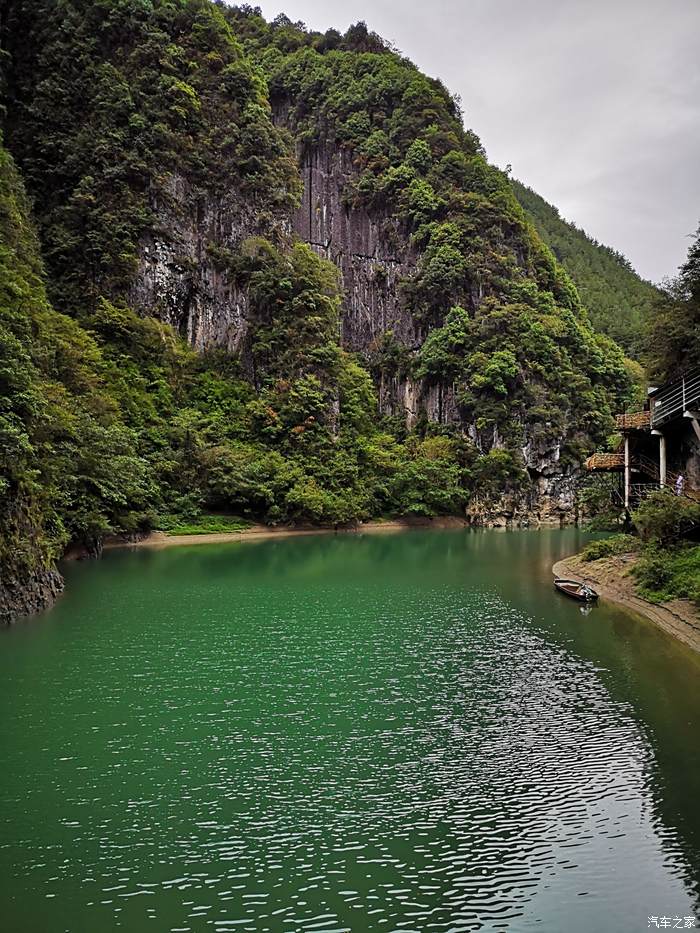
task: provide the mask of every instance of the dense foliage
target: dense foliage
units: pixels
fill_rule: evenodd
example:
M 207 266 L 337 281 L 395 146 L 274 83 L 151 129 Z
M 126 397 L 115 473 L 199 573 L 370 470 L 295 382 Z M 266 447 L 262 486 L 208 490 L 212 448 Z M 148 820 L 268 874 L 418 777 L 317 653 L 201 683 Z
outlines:
M 588 545 L 581 554 L 581 558 L 588 562 L 631 554 L 635 556 L 631 571 L 640 596 L 653 602 L 663 602 L 676 598 L 691 599 L 700 607 L 700 547 L 696 542 L 700 527 L 700 504 L 666 489 L 661 489 L 653 493 L 639 504 L 632 514 L 634 534 L 619 533 Z
M 660 382 L 675 378 L 690 370 L 700 367 L 700 228 L 699 228 L 689 249 L 686 261 L 680 268 L 677 277 L 667 283 L 663 299 L 657 302 L 654 315 L 648 329 L 648 347 L 646 356 L 651 376 Z
M 523 184 L 513 180 L 513 191 L 540 235 L 575 283 L 583 305 L 588 311 L 594 328 L 614 339 L 632 357 L 638 360 L 644 357 L 646 349 L 646 329 L 650 324 L 660 293 L 657 288 L 637 275 L 626 258 L 616 251 L 592 239 L 582 230 L 562 218 L 556 208 Z
M 685 538 L 689 532 L 700 525 L 700 503 L 676 494 L 667 487 L 656 491 L 643 501 L 633 513 L 634 524 L 643 542 L 664 548 L 672 547 Z
M 618 535 L 603 542 L 592 545 L 583 552 L 584 559 L 591 560 L 633 549 L 640 552 L 633 571 L 639 593 L 649 600 L 659 602 L 675 598 L 690 598 L 700 605 L 700 547 L 696 543 L 700 526 L 700 503 L 665 488 L 654 492 L 633 511 L 631 521 L 637 535 L 635 548 L 630 548 L 629 535 Z M 651 377 L 662 383 L 700 365 L 700 230 L 675 280 L 666 284 L 665 293 L 656 299 L 652 314 L 642 335 L 644 342 L 643 356 L 647 361 Z M 612 529 L 629 520 L 629 516 L 622 513 L 612 494 L 616 484 L 613 477 L 593 479 L 584 495 L 595 527 Z
M 31 566 L 47 567 L 71 538 L 92 542 L 110 527 L 130 527 L 152 498 L 153 483 L 144 460 L 135 452 L 134 435 L 123 423 L 116 398 L 109 392 L 107 367 L 96 340 L 72 320 L 53 311 L 46 298 L 37 241 L 29 221 L 25 196 L 9 155 L 0 148 L 0 521 L 4 532 L 0 538 L 0 565 L 11 566 L 20 577 Z
M 302 520 L 340 522 L 383 512 L 425 514 L 456 511 L 464 501 L 465 458 L 457 442 L 439 436 L 402 442 L 374 427 L 376 403 L 369 375 L 339 347 L 335 338 L 339 301 L 334 269 L 299 243 L 284 257 L 266 242 L 249 244 L 247 274 L 260 311 L 253 338 L 258 390 L 241 376 L 237 362 L 223 354 L 196 355 L 166 326 L 102 298 L 90 317 L 90 330 L 52 309 L 46 298 L 36 239 L 28 219 L 26 200 L 10 158 L 3 149 L 0 165 L 0 400 L 2 550 L 0 556 L 20 576 L 31 567 L 48 565 L 71 539 L 94 547 L 105 533 L 161 526 L 177 530 L 196 521 L 202 509 L 219 509 L 272 522 Z
M 700 546 L 684 545 L 670 551 L 660 548 L 645 548 L 635 565 L 633 571 L 640 595 L 653 602 L 663 602 L 677 598 L 690 599 L 700 608 Z
M 286 139 L 271 124 L 265 81 L 241 48 L 218 9 L 206 0 L 17 0 L 8 7 L 1 38 L 5 53 L 6 138 L 34 201 L 49 276 L 50 296 L 62 310 L 74 311 L 93 305 L 100 295 L 119 296 L 126 291 L 136 270 L 138 238 L 153 225 L 152 202 L 168 196 L 169 175 L 177 171 L 200 193 L 235 189 L 260 215 L 287 209 L 298 199 L 299 179 Z
M 631 386 L 621 349 L 591 328 L 572 282 L 530 225 L 505 175 L 488 164 L 477 138 L 462 127 L 458 102 L 362 25 L 316 35 L 281 17 L 270 25 L 252 8 L 235 9 L 201 0 L 15 0 L 2 15 L 2 103 L 7 146 L 17 162 L 33 208 L 7 152 L 1 155 L 0 410 L 0 519 L 3 529 L 0 563 L 20 574 L 49 563 L 70 540 L 97 547 L 104 534 L 155 527 L 177 529 L 247 520 L 339 523 L 380 514 L 432 515 L 460 511 L 474 493 L 497 498 L 507 488 L 528 487 L 523 448 L 554 450 L 564 472 L 610 429 L 611 413 Z M 289 217 L 301 190 L 293 142 L 304 148 L 327 142 L 351 152 L 355 169 L 343 193 L 347 204 L 385 222 L 385 233 L 418 257 L 414 273 L 401 283 L 401 300 L 412 316 L 421 343 L 407 348 L 388 333 L 360 359 L 345 351 L 338 339 L 342 299 L 336 269 L 289 233 Z M 171 197 L 173 178 L 185 178 L 195 204 L 217 194 L 252 219 L 250 234 L 230 248 L 207 244 L 223 271 L 247 295 L 245 341 L 236 357 L 212 348 L 198 355 L 169 327 L 130 303 L 143 235 L 157 231 L 154 205 Z M 415 429 L 379 416 L 373 380 L 399 373 L 454 393 L 460 420 L 438 425 L 421 416 Z M 286 126 L 275 126 L 273 108 Z
M 700 605 L 700 547 L 689 539 L 700 529 L 700 504 L 665 489 L 656 492 L 639 505 L 632 516 L 642 543 L 641 555 L 633 570 L 641 594 L 652 601 L 658 602 L 680 597 L 690 598 Z
M 603 539 L 595 541 L 585 547 L 581 554 L 582 561 L 589 562 L 606 558 L 618 556 L 639 550 L 640 543 L 638 538 L 632 535 L 625 533 L 619 533 Z

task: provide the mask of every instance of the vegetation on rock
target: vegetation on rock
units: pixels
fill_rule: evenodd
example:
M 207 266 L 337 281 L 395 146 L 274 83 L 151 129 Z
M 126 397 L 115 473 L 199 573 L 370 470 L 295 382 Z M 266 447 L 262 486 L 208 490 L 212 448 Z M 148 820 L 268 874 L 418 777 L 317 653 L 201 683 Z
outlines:
M 635 510 L 633 518 L 642 543 L 641 555 L 633 570 L 641 594 L 655 603 L 681 597 L 692 599 L 700 606 L 700 547 L 689 539 L 700 526 L 700 504 L 663 489 L 654 493 Z
M 73 314 L 88 312 L 102 296 L 122 297 L 136 273 L 138 240 L 154 225 L 153 203 L 169 196 L 168 181 L 175 172 L 185 177 L 199 195 L 233 188 L 259 215 L 288 210 L 298 197 L 300 186 L 294 160 L 284 137 L 271 123 L 265 80 L 240 47 L 220 11 L 206 0 L 66 0 L 21 0 L 10 4 L 2 25 L 6 142 L 19 164 L 33 201 L 48 274 L 49 294 L 57 307 Z
M 631 516 L 640 555 L 633 568 L 640 594 L 651 601 L 660 602 L 675 598 L 690 598 L 700 605 L 700 545 L 696 544 L 700 522 L 700 503 L 679 495 L 667 487 L 655 491 L 640 503 Z M 657 301 L 645 332 L 644 354 L 652 376 L 661 381 L 675 378 L 700 364 L 700 230 L 689 248 L 688 256 L 677 277 L 666 285 L 665 295 Z M 611 494 L 614 483 L 609 477 L 608 482 L 592 481 L 583 496 L 592 516 L 592 527 L 617 528 L 627 517 L 621 515 L 619 506 L 614 506 Z M 632 550 L 628 535 L 617 535 L 609 539 L 590 545 L 583 553 L 584 560 L 592 560 L 619 553 L 618 548 Z
M 632 553 L 637 556 L 631 570 L 639 593 L 644 598 L 658 603 L 677 598 L 691 599 L 700 607 L 700 547 L 695 543 L 700 525 L 700 503 L 675 495 L 671 490 L 662 489 L 653 493 L 638 506 L 632 514 L 634 534 L 618 533 L 599 541 L 592 542 L 581 552 L 581 558 L 588 562 Z
M 344 191 L 347 203 L 364 207 L 375 218 L 389 217 L 399 224 L 403 237 L 419 250 L 418 269 L 403 285 L 403 296 L 424 342 L 417 352 L 387 354 L 386 343 L 366 360 L 372 372 L 396 377 L 398 364 L 407 375 L 454 388 L 463 426 L 470 425 L 479 453 L 501 446 L 514 453 L 532 438 L 541 443 L 564 441 L 563 463 L 577 461 L 593 435 L 600 440 L 610 428 L 610 399 L 621 400 L 630 390 L 630 375 L 618 346 L 590 328 L 574 285 L 532 228 L 515 197 L 507 176 L 488 164 L 476 135 L 463 129 L 459 105 L 440 82 L 427 77 L 360 24 L 341 36 L 332 30 L 324 35 L 310 32 L 282 17 L 267 24 L 258 10 L 244 6 L 225 12 L 243 43 L 267 73 L 273 105 L 283 114 L 301 149 L 329 140 L 352 153 L 355 170 Z

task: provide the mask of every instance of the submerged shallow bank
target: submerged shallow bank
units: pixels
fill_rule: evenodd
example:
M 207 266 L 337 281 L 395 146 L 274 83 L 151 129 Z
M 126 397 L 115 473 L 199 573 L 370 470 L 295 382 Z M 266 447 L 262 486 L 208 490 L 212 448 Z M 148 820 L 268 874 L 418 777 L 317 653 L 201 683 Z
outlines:
M 243 540 L 252 541 L 273 538 L 343 534 L 395 532 L 417 529 L 467 528 L 470 523 L 457 516 L 443 516 L 431 519 L 418 517 L 383 521 L 378 520 L 341 526 L 305 526 L 273 528 L 260 523 L 238 531 L 180 535 L 154 531 L 139 537 L 109 536 L 94 552 L 80 546 L 71 546 L 62 557 L 63 561 L 90 560 L 97 558 L 103 550 L 130 548 L 163 548 L 199 544 L 220 544 Z M 41 570 L 24 580 L 0 581 L 0 627 L 12 624 L 50 609 L 63 591 L 65 581 L 57 568 Z
M 152 532 L 140 539 L 131 541 L 116 538 L 105 541 L 105 549 L 129 547 L 166 547 L 199 544 L 212 544 L 225 543 L 230 541 L 330 534 L 352 534 L 372 532 L 402 531 L 416 529 L 435 529 L 468 527 L 467 521 L 458 517 L 446 516 L 432 519 L 400 519 L 384 521 L 372 521 L 343 526 L 306 526 L 274 528 L 266 525 L 258 524 L 237 531 L 196 534 L 170 535 L 163 532 Z
M 635 590 L 633 582 L 629 577 L 629 572 L 634 562 L 634 557 L 612 557 L 586 562 L 577 554 L 559 561 L 551 568 L 555 576 L 571 578 L 592 583 L 604 599 L 608 599 L 632 611 L 644 616 L 662 629 L 700 653 L 700 614 L 689 600 L 677 599 L 661 604 L 652 603 L 642 598 Z

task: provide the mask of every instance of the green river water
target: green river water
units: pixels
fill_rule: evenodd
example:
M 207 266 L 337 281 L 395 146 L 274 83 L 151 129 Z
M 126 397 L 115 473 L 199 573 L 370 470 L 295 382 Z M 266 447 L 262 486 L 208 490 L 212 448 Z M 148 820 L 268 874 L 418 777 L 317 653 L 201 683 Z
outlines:
M 552 561 L 580 548 L 586 536 L 576 530 L 475 533 L 461 530 L 308 537 L 109 553 L 99 562 L 68 565 L 66 592 L 52 611 L 0 633 L 0 670 L 3 698 L 0 731 L 0 929 L 12 933 L 140 931 L 309 931 L 320 932 L 498 930 L 588 933 L 649 930 L 650 916 L 700 926 L 700 669 L 699 658 L 643 620 L 604 603 L 587 614 L 551 588 Z

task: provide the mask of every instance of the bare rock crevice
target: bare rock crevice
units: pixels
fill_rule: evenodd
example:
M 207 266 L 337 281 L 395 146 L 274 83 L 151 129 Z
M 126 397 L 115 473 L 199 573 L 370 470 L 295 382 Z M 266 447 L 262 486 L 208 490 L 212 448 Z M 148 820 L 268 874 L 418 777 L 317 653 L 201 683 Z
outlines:
M 243 198 L 234 190 L 221 194 L 203 194 L 195 190 L 182 175 L 172 174 L 161 189 L 152 193 L 151 208 L 155 221 L 150 232 L 143 237 L 139 245 L 137 269 L 128 299 L 134 307 L 172 326 L 194 347 L 200 350 L 215 346 L 236 354 L 243 347 L 247 331 L 248 295 L 230 275 L 220 256 L 236 252 L 245 239 L 271 231 L 280 232 L 289 231 L 289 219 L 283 216 L 261 220 L 262 213 L 253 201 Z
M 355 174 L 352 153 L 346 149 L 325 141 L 300 156 L 300 169 L 304 185 L 301 205 L 291 218 L 295 232 L 325 258 L 331 260 L 339 269 L 344 295 L 341 325 L 341 341 L 351 351 L 367 351 L 386 331 L 392 331 L 397 340 L 409 347 L 418 343 L 412 314 L 402 305 L 399 292 L 400 282 L 414 271 L 419 256 L 395 220 L 386 215 L 373 216 L 367 210 L 346 204 L 345 194 Z

